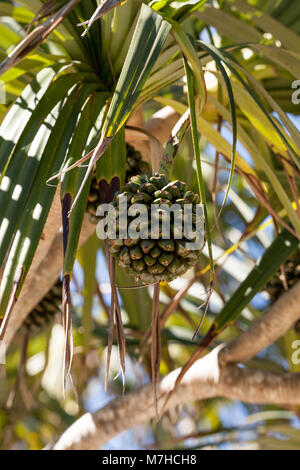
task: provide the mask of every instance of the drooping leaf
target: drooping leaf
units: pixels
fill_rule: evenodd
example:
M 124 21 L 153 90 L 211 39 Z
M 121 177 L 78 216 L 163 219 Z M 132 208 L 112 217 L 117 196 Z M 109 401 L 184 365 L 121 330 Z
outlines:
M 13 296 L 17 299 L 33 258 L 35 251 L 41 236 L 46 219 L 52 203 L 56 188 L 47 186 L 46 182 L 52 172 L 58 170 L 62 164 L 76 125 L 78 114 L 89 91 L 88 89 L 82 89 L 80 93 L 75 89 L 67 99 L 54 125 L 54 132 L 52 132 L 47 142 L 41 158 L 41 162 L 37 170 L 30 193 L 25 205 L 22 208 L 22 214 L 19 219 L 16 231 L 5 268 L 1 285 L 1 314 L 5 313 L 4 325 L 8 322 L 12 306 L 8 302 L 17 279 L 17 289 Z
M 239 288 L 235 292 L 218 315 L 213 324 L 212 329 L 217 334 L 223 329 L 234 322 L 238 317 L 243 309 L 262 288 L 266 283 L 285 261 L 295 250 L 299 244 L 299 240 L 285 229 L 278 235 L 264 254 L 254 267 L 245 280 L 241 284 Z
M 96 161 L 102 156 L 111 141 L 124 124 L 133 110 L 145 82 L 162 48 L 170 29 L 170 25 L 151 9 L 143 3 L 132 40 L 117 84 L 103 125 L 100 141 L 91 156 L 88 168 L 85 176 L 71 207 L 71 211 L 73 210 Z
M 129 116 L 130 111 L 134 106 L 138 97 L 147 78 L 163 46 L 170 29 L 170 25 L 159 15 L 147 6 L 143 4 L 131 43 L 108 111 L 103 130 L 103 135 L 105 138 L 114 136 L 117 131 L 121 128 Z
M 11 239 L 17 227 L 18 221 L 24 210 L 24 204 L 31 191 L 35 176 L 40 170 L 40 163 L 46 151 L 48 139 L 56 141 L 51 129 L 59 115 L 59 111 L 67 93 L 74 87 L 79 77 L 75 73 L 57 78 L 38 102 L 36 108 L 30 111 L 27 107 L 24 111 L 24 104 L 21 99 L 8 114 L 1 127 L 3 137 L 0 143 L 0 151 L 2 172 L 1 176 L 0 209 L 3 216 L 1 229 L 0 252 L 0 263 L 4 259 Z M 19 132 L 26 123 L 24 130 L 20 136 Z M 10 130 L 6 130 L 12 122 Z M 27 88 L 23 93 L 27 94 Z M 7 134 L 12 136 L 7 138 Z
M 198 9 L 208 1 L 206 0 L 183 0 L 179 1 L 169 0 L 154 0 L 150 2 L 150 6 L 156 11 L 158 11 L 162 14 L 177 21 L 181 21 L 185 18 L 187 14 L 191 14 L 194 11 Z
M 83 270 L 84 282 L 82 294 L 84 301 L 82 311 L 82 325 L 84 330 L 83 335 L 83 344 L 84 352 L 87 353 L 90 346 L 90 342 L 92 326 L 92 311 L 94 296 L 96 289 L 96 257 L 99 246 L 99 241 L 94 233 L 82 246 L 77 254 L 77 258 Z

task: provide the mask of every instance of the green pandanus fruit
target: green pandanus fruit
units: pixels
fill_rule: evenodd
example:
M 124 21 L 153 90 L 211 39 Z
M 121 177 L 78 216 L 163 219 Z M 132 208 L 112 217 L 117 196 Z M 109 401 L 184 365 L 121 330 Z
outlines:
M 53 321 L 56 314 L 61 313 L 62 293 L 62 284 L 60 280 L 58 280 L 43 298 L 36 306 L 26 318 L 22 325 L 22 329 L 29 332 L 31 334 L 35 334 L 48 325 Z
M 169 183 L 165 176 L 157 173 L 150 177 L 146 175 L 133 177 L 114 197 L 113 205 L 116 209 L 116 238 L 111 237 L 108 241 L 111 254 L 117 259 L 119 265 L 135 278 L 145 284 L 155 283 L 165 281 L 170 281 L 183 274 L 197 263 L 204 244 L 203 229 L 203 217 L 201 227 L 198 234 L 200 241 L 196 248 L 191 246 L 191 242 L 195 240 L 197 236 L 196 229 L 200 227 L 196 223 L 199 218 L 195 207 L 199 204 L 199 196 L 187 190 L 185 183 L 178 180 Z M 120 220 L 118 211 L 120 199 L 127 202 L 127 228 L 135 217 L 130 215 L 134 204 L 142 204 L 148 216 L 146 229 L 147 239 L 145 235 L 145 227 L 133 238 L 120 238 Z M 180 208 L 179 212 L 183 213 L 187 203 L 191 211 L 191 230 L 187 238 L 184 223 L 179 226 L 175 222 L 176 212 L 169 211 L 170 229 L 168 238 L 163 237 L 165 233 L 162 229 L 163 212 L 158 217 L 158 224 L 155 231 L 151 222 L 151 207 L 157 205 L 166 207 L 170 209 L 173 204 Z M 121 231 L 125 230 L 122 225 Z
M 93 173 L 86 209 L 86 213 L 91 223 L 97 224 L 100 218 L 95 215 L 99 204 L 112 201 L 114 195 L 120 188 L 118 178 L 114 179 L 109 183 L 103 180 L 99 183 L 96 177 L 96 172 Z M 148 163 L 142 159 L 142 155 L 134 147 L 127 143 L 126 144 L 126 167 L 125 182 L 128 182 L 131 177 L 138 175 L 146 174 L 150 173 L 150 167 Z

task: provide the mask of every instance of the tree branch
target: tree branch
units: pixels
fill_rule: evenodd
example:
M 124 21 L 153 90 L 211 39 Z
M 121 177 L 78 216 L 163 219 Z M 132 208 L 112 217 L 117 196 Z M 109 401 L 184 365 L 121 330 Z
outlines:
M 282 295 L 272 306 L 268 313 L 265 314 L 257 321 L 245 332 L 239 335 L 235 340 L 222 350 L 220 357 L 221 362 L 230 363 L 244 362 L 249 360 L 266 347 L 274 342 L 289 330 L 300 317 L 300 282 L 297 282 L 294 286 Z
M 56 281 L 62 268 L 63 264 L 62 231 L 60 228 L 54 236 L 48 252 L 45 253 L 45 247 L 41 241 L 39 245 L 35 256 L 35 260 L 32 265 L 26 279 L 19 298 L 11 314 L 8 324 L 4 339 L 6 348 L 9 346 L 15 334 L 27 316 L 46 294 L 51 288 Z M 86 217 L 82 226 L 79 243 L 79 246 L 87 240 L 95 230 L 95 225 L 91 224 Z M 48 215 L 47 226 L 52 220 L 54 227 L 57 223 L 57 220 L 54 220 L 54 210 Z M 61 214 L 59 214 L 59 227 L 61 224 Z
M 300 374 L 284 373 L 277 373 L 265 371 L 243 369 L 228 363 L 246 361 L 283 335 L 300 317 L 300 281 L 294 287 L 290 289 L 275 302 L 268 313 L 264 315 L 236 339 L 227 345 L 221 345 L 196 362 L 186 374 L 180 384 L 175 390 L 166 406 L 166 410 L 188 401 L 199 400 L 215 397 L 220 397 L 252 403 L 270 403 L 280 405 L 292 405 L 299 404 L 300 388 Z M 55 449 L 97 449 L 101 447 L 109 440 L 121 432 L 145 422 L 155 416 L 155 411 L 152 385 L 147 385 L 121 398 L 117 398 L 101 409 L 92 414 L 88 413 L 84 415 L 69 428 L 65 432 L 51 448 Z M 158 394 L 158 407 L 162 406 L 168 393 L 173 387 L 180 369 L 170 373 L 160 382 Z
M 219 346 L 209 354 L 195 363 L 187 373 L 167 404 L 166 409 L 170 409 L 186 402 L 222 396 L 229 399 L 253 403 L 273 403 L 279 405 L 293 405 L 299 403 L 300 381 L 300 374 L 284 373 L 280 374 L 243 369 L 230 365 L 220 367 L 218 361 Z M 123 397 L 111 401 L 108 405 L 92 414 L 88 413 L 84 415 L 71 426 L 58 440 L 51 448 L 55 450 L 98 449 L 112 438 L 122 432 L 145 422 L 155 416 L 155 409 L 152 385 L 147 385 L 136 390 Z M 173 386 L 180 369 L 169 374 L 160 382 L 158 406 L 162 406 L 168 392 Z

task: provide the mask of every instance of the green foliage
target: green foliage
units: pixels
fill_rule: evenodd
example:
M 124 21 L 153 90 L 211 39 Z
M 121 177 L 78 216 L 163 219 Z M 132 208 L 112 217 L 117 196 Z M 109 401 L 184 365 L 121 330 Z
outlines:
M 217 1 L 130 0 L 112 9 L 85 30 L 77 25 L 88 21 L 98 6 L 97 0 L 81 0 L 54 30 L 32 44 L 18 57 L 17 47 L 39 25 L 43 27 L 49 18 L 68 2 L 61 0 L 51 7 L 43 0 L 23 0 L 16 4 L 0 1 L 0 74 L 6 88 L 6 102 L 0 105 L 0 262 L 3 273 L 0 289 L 0 314 L 6 326 L 36 254 L 54 198 L 58 195 L 62 203 L 64 236 L 64 261 L 61 267 L 65 289 L 69 290 L 76 257 L 82 269 L 82 277 L 74 291 L 83 303 L 72 308 L 75 349 L 73 367 L 80 398 L 78 407 L 68 393 L 65 400 L 42 380 L 43 368 L 31 374 L 25 369 L 25 382 L 16 393 L 14 411 L 7 409 L 8 392 L 13 390 L 23 349 L 13 345 L 8 353 L 7 380 L 1 390 L 0 435 L 5 448 L 22 441 L 28 449 L 41 448 L 74 420 L 74 414 L 84 412 L 83 400 L 89 379 L 103 369 L 108 325 L 112 314 L 104 280 L 97 287 L 95 276 L 106 269 L 103 247 L 94 235 L 78 252 L 78 244 L 93 170 L 98 181 L 110 183 L 114 177 L 122 185 L 125 178 L 128 120 L 140 109 L 146 117 L 168 105 L 187 119 L 174 128 L 172 138 L 164 148 L 164 169 L 171 179 L 185 180 L 194 192 L 199 192 L 205 207 L 207 248 L 202 252 L 197 266 L 170 284 L 162 282 L 159 308 L 162 316 L 162 352 L 161 373 L 165 374 L 188 361 L 194 349 L 192 338 L 203 313 L 199 307 L 209 291 L 210 301 L 200 334 L 213 326 L 220 342 L 232 339 L 265 311 L 255 303 L 255 295 L 265 289 L 268 281 L 298 247 L 300 233 L 299 210 L 299 172 L 300 132 L 287 113 L 299 116 L 299 105 L 293 105 L 291 83 L 300 77 L 299 49 L 300 3 L 294 0 L 223 0 Z M 262 405 L 260 414 L 241 427 L 223 425 L 219 411 L 229 405 L 222 399 L 193 405 L 193 420 L 197 448 L 228 442 L 250 441 L 261 448 L 299 448 L 299 433 L 289 422 L 298 409 L 289 412 Z M 142 361 L 142 375 L 151 374 L 149 351 L 152 299 L 152 288 L 134 286 L 126 271 L 117 269 L 115 282 L 118 290 L 127 342 L 127 358 Z M 291 360 L 292 343 L 300 338 L 296 325 L 274 347 L 274 354 L 255 358 L 247 365 L 265 370 L 300 370 Z M 29 340 L 28 359 L 45 356 L 49 326 Z M 179 445 L 163 420 L 151 429 L 157 442 L 173 448 Z M 143 135 L 148 144 L 147 159 L 152 160 L 155 138 L 145 131 Z M 121 394 L 121 381 L 117 380 L 110 386 L 114 394 Z M 25 337 L 21 329 L 16 337 L 22 346 Z M 63 316 L 72 305 L 63 301 Z M 248 404 L 244 412 L 250 416 L 254 409 Z M 138 384 L 128 381 L 128 389 Z M 26 390 L 33 390 L 34 401 Z M 70 330 L 65 332 L 71 344 Z M 80 278 L 77 267 L 74 279 Z M 279 433 L 286 441 L 276 439 Z

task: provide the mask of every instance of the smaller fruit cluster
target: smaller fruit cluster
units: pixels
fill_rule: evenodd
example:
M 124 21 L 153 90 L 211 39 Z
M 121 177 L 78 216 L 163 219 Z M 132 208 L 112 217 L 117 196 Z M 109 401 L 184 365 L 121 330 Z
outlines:
M 27 331 L 32 334 L 39 332 L 43 328 L 50 324 L 54 319 L 56 314 L 61 312 L 62 296 L 62 283 L 59 279 L 25 319 L 22 325 L 22 329 Z

